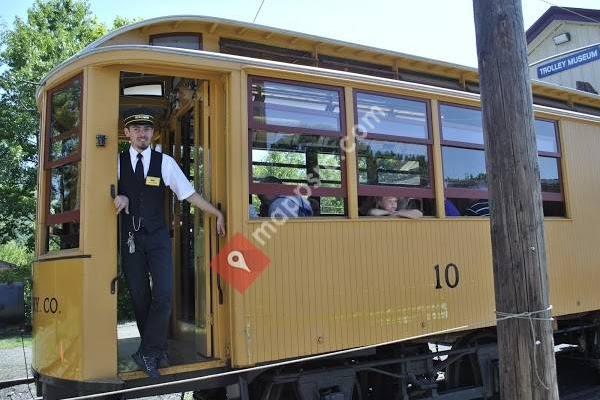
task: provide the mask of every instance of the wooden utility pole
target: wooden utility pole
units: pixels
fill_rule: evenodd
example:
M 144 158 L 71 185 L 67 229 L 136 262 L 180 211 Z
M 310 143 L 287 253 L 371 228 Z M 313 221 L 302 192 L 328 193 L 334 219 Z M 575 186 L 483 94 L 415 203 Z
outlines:
M 496 310 L 503 313 L 516 314 L 546 310 L 549 306 L 542 203 L 532 104 L 532 95 L 527 62 L 527 55 L 522 13 L 521 0 L 473 0 L 484 127 L 484 137 L 487 173 L 491 210 L 491 229 Z M 497 322 L 501 396 L 505 400 L 558 400 L 552 326 L 551 321 L 522 318 L 508 318 Z M 549 318 L 552 312 L 546 311 L 530 315 L 535 318 Z

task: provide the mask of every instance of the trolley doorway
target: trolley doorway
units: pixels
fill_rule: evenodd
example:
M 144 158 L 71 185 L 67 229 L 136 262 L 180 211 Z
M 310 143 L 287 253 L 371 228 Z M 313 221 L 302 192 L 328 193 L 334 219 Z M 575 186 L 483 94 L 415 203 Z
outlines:
M 196 190 L 207 200 L 216 201 L 211 194 L 212 169 L 211 126 L 210 105 L 211 101 L 210 80 L 142 73 L 122 72 L 120 78 L 120 113 L 129 108 L 142 107 L 151 110 L 155 117 L 155 129 L 152 146 L 156 150 L 173 157 Z M 179 201 L 173 192 L 167 190 L 165 212 L 173 249 L 173 289 L 168 358 L 171 366 L 202 362 L 213 357 L 213 305 L 211 296 L 212 278 L 209 266 L 211 255 L 216 249 L 215 222 L 185 201 Z M 133 315 L 129 313 L 130 322 L 118 332 L 119 373 L 137 370 L 131 356 L 139 347 L 140 339 Z M 121 124 L 119 128 L 120 142 L 120 151 L 127 150 L 129 146 Z M 124 302 L 130 302 L 129 294 L 119 293 L 119 307 Z M 125 280 L 121 277 L 121 288 L 125 285 Z
M 211 248 L 210 243 L 211 222 L 207 216 L 195 209 L 187 202 L 179 202 L 173 209 L 174 244 L 180 244 L 176 249 L 174 246 L 175 282 L 173 317 L 174 324 L 173 329 L 175 338 L 189 345 L 193 344 L 196 353 L 204 357 L 212 357 L 211 338 L 212 334 L 211 323 L 210 273 L 209 264 Z M 209 81 L 195 81 L 194 86 L 194 101 L 175 115 L 175 134 L 179 133 L 172 142 L 173 156 L 178 160 L 182 169 L 193 183 L 196 190 L 207 199 L 211 199 L 210 140 L 209 97 Z

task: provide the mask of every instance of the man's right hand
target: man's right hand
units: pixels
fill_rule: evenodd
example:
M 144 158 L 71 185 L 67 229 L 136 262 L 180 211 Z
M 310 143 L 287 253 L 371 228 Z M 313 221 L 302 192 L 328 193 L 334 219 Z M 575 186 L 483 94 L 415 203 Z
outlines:
M 129 214 L 129 199 L 125 196 L 121 195 L 117 195 L 114 200 L 114 204 L 116 209 L 116 214 L 118 214 L 124 209 L 126 214 Z

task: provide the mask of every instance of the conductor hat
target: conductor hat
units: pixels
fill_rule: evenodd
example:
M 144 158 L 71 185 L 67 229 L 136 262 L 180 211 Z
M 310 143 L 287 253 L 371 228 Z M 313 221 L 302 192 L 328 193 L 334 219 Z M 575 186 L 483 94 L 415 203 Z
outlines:
M 123 121 L 124 123 L 124 128 L 134 124 L 139 125 L 147 125 L 154 126 L 154 116 L 152 110 L 145 108 L 134 108 L 124 111 L 124 117 Z

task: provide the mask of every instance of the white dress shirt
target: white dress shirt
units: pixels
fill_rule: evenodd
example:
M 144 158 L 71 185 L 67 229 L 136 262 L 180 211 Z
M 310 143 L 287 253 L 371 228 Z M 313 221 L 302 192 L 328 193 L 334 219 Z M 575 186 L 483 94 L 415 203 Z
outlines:
M 196 192 L 195 190 L 174 159 L 168 155 L 163 153 L 162 158 L 161 172 L 164 185 L 170 187 L 171 189 L 177 196 L 180 201 L 186 199 Z M 142 161 L 144 173 L 144 177 L 147 177 L 150 165 L 151 157 L 151 148 L 149 147 L 142 151 Z M 138 151 L 130 146 L 129 151 L 132 168 L 134 172 L 137 162 Z M 118 177 L 120 180 L 120 162 L 118 162 Z

